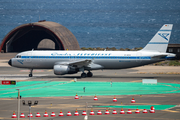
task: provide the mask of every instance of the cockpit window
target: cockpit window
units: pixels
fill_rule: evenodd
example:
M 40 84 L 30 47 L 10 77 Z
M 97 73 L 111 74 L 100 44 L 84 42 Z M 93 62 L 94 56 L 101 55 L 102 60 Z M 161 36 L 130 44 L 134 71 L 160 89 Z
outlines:
M 21 58 L 21 56 L 19 55 L 17 55 L 16 58 Z

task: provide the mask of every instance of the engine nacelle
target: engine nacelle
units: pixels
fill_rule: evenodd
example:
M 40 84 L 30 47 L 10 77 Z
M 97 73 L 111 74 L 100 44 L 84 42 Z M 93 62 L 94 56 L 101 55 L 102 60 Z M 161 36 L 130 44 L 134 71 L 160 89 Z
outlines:
M 74 68 L 64 65 L 54 65 L 54 74 L 59 75 L 69 74 L 73 74 L 78 72 L 79 71 Z

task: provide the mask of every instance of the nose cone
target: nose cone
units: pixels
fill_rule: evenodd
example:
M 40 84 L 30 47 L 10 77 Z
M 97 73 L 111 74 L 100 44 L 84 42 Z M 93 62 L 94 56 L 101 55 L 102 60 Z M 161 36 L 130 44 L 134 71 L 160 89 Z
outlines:
M 10 59 L 8 63 L 11 67 L 12 65 L 12 60 Z

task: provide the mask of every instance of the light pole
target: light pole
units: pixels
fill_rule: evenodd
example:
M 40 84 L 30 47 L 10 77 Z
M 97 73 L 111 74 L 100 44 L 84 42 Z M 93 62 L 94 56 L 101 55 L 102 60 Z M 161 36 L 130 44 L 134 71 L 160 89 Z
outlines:
M 17 109 L 18 113 L 18 118 L 17 116 L 18 120 L 19 120 L 20 112 L 20 89 L 15 89 L 18 90 L 18 107 L 17 105 L 18 111 Z
M 32 100 L 31 102 L 29 99 L 28 104 L 25 103 L 25 100 L 22 100 L 23 105 L 27 105 L 29 106 L 29 120 L 31 120 L 31 115 L 30 117 L 31 110 L 31 106 L 39 104 L 38 103 L 38 101 L 34 101 L 34 104 L 32 104 Z
M 88 113 L 87 108 L 88 103 L 87 101 L 85 105 L 86 107 L 86 113 Z M 84 118 L 84 120 L 88 120 L 88 116 L 87 114 Z

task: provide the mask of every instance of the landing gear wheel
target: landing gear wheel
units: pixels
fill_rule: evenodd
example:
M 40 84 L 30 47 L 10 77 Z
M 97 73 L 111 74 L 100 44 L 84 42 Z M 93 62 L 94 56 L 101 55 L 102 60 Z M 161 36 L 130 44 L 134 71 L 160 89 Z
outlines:
M 29 77 L 30 77 L 34 76 L 32 75 L 33 69 L 30 69 Z
M 87 75 L 87 77 L 92 77 L 93 75 L 93 73 L 92 72 L 88 72 Z
M 86 76 L 86 73 L 82 73 L 81 76 L 81 78 L 86 78 L 87 74 Z
M 29 73 L 29 77 L 32 77 L 34 75 L 30 74 Z

